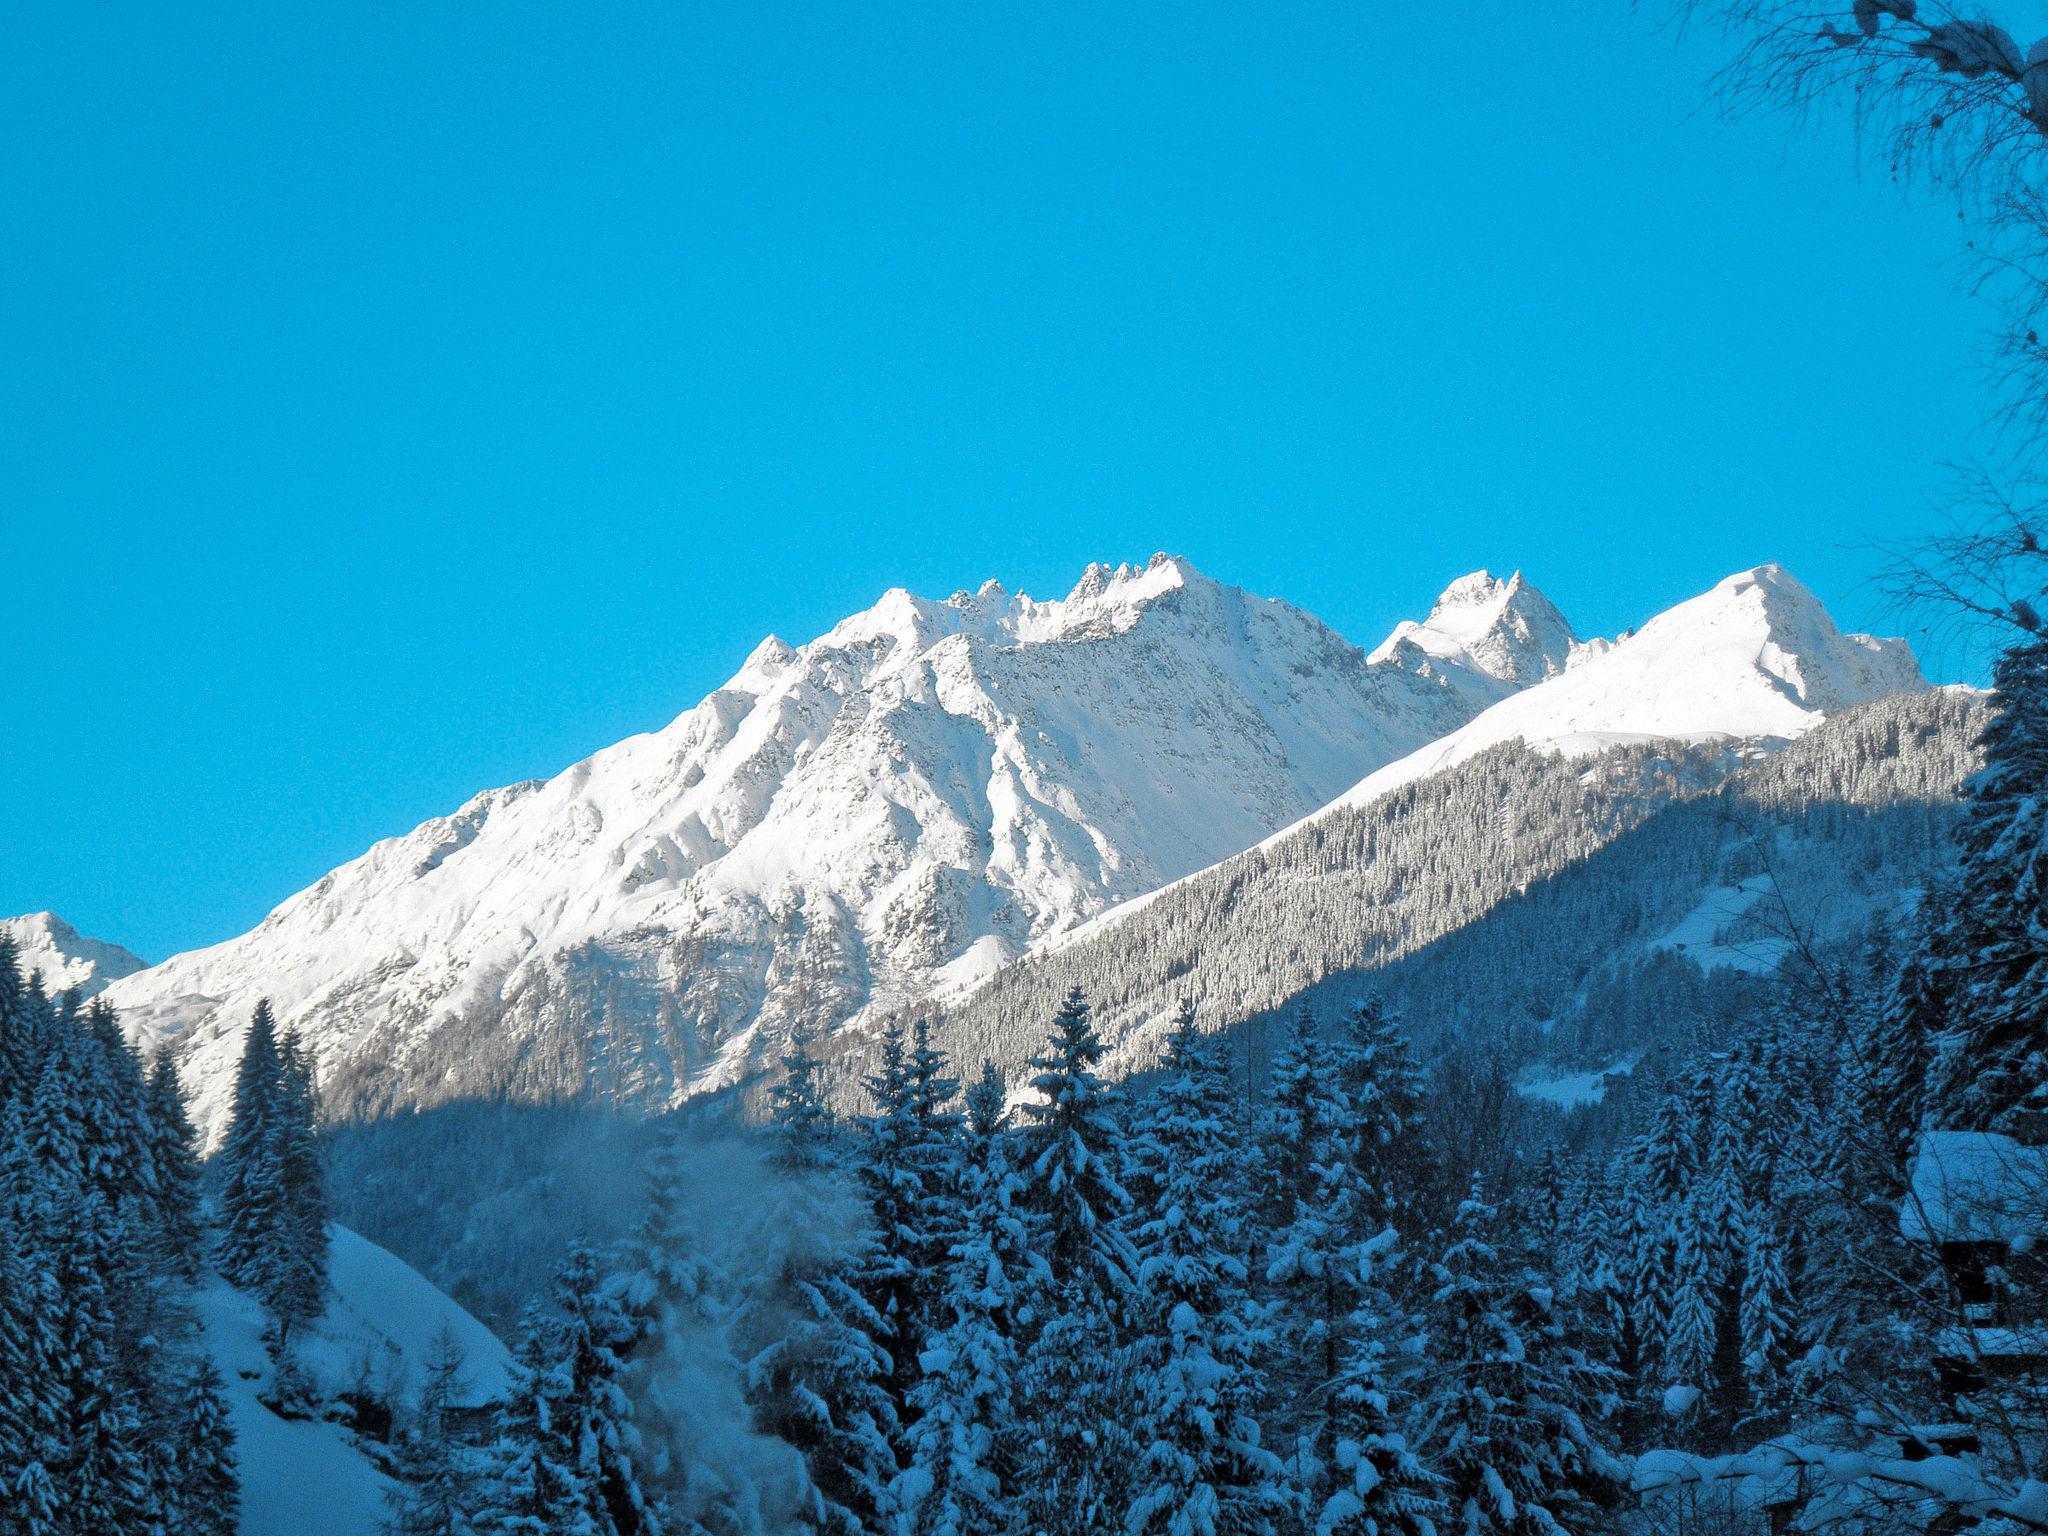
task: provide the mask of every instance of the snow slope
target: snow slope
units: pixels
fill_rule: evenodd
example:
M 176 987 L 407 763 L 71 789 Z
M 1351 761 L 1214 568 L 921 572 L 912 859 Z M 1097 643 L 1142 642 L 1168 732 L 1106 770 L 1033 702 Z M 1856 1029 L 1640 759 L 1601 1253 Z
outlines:
M 868 1006 L 971 980 L 1107 908 L 1220 860 L 1324 804 L 1361 776 L 1463 726 L 1488 699 L 1554 666 L 1563 620 L 1523 583 L 1488 584 L 1477 607 L 1448 593 L 1432 621 L 1377 664 L 1307 613 L 1221 585 L 1163 554 L 1142 568 L 1091 566 L 1065 600 L 1041 603 L 990 584 L 936 603 L 897 589 L 800 650 L 768 638 L 729 683 L 662 730 L 617 744 L 550 779 L 491 791 L 334 871 L 236 940 L 175 958 L 116 984 L 108 994 L 140 1035 L 176 1040 L 201 1123 L 219 1129 L 248 1012 L 266 994 L 315 1051 L 330 1111 L 377 1110 L 477 1093 L 544 1099 L 586 1094 L 653 1106 L 736 1080 L 801 1026 L 829 1028 Z M 1432 644 L 1426 669 L 1405 663 Z
M 262 1341 L 263 1311 L 254 1300 L 216 1280 L 199 1291 L 196 1304 L 206 1344 L 225 1380 L 242 1486 L 241 1536 L 379 1536 L 389 1481 L 350 1432 L 334 1422 L 283 1420 L 258 1401 L 270 1373 Z M 406 1383 L 417 1385 L 421 1363 L 436 1332 L 446 1324 L 466 1355 L 464 1406 L 501 1397 L 509 1383 L 509 1355 L 500 1341 L 452 1300 L 394 1256 L 345 1228 L 333 1227 L 332 1296 L 329 1312 L 301 1344 L 301 1359 L 324 1392 L 344 1390 L 364 1375 L 381 1390 L 402 1394 Z
M 51 997 L 74 986 L 86 997 L 95 996 L 114 981 L 144 969 L 147 963 L 123 947 L 85 936 L 51 912 L 45 911 L 0 920 L 0 934 L 13 939 L 24 976 L 39 976 Z

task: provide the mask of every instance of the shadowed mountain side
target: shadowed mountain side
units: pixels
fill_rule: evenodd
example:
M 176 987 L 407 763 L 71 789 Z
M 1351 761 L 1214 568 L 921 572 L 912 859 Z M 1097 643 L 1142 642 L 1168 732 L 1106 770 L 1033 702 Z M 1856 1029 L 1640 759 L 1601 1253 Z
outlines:
M 1983 707 L 1972 694 L 1941 691 L 1891 698 L 1843 712 L 1784 750 L 1748 762 L 1726 748 L 1635 745 L 1580 759 L 1538 754 L 1512 742 L 1360 807 L 1348 807 L 1175 887 L 1067 946 L 1018 962 L 940 1016 L 941 1040 L 962 1064 L 991 1057 L 1013 1082 L 1061 995 L 1078 985 L 1093 999 L 1113 1070 L 1136 1071 L 1156 1057 L 1167 1014 L 1185 996 L 1211 1028 L 1285 1010 L 1312 988 L 1325 1008 L 1343 1004 L 1367 983 L 1408 994 L 1418 1035 L 1461 1029 L 1534 1029 L 1599 965 L 1636 953 L 1687 916 L 1708 892 L 1771 868 L 1801 919 L 1838 933 L 1919 884 L 1945 857 L 1957 790 L 1971 766 Z M 1453 963 L 1427 957 L 1456 938 L 1464 951 Z M 835 1069 L 842 1091 L 857 1075 L 857 1060 Z M 833 1041 L 839 1058 L 858 1054 L 859 1040 Z

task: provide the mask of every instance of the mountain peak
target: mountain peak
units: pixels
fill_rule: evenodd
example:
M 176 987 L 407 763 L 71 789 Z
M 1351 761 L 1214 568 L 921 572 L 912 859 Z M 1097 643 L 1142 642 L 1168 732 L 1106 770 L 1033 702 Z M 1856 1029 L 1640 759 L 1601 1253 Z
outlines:
M 1519 570 L 1503 581 L 1482 568 L 1455 579 L 1441 592 L 1424 622 L 1403 621 L 1371 655 L 1371 661 L 1461 682 L 1495 698 L 1563 671 L 1577 641 L 1567 620 L 1549 599 L 1526 581 Z
M 24 974 L 41 976 L 45 991 L 51 995 L 76 987 L 88 998 L 105 989 L 112 981 L 145 969 L 147 963 L 123 947 L 85 936 L 51 911 L 41 911 L 0 920 L 0 934 L 12 939 Z

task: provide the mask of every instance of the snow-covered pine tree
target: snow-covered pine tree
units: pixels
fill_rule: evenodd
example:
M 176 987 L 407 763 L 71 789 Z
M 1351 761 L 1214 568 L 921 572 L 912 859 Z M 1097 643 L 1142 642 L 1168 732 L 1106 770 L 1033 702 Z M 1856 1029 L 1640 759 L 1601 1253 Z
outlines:
M 179 1398 L 173 1459 L 177 1477 L 177 1517 L 170 1525 L 171 1536 L 234 1536 L 239 1527 L 240 1493 L 235 1454 L 235 1434 L 226 1403 L 224 1382 L 211 1358 L 201 1353 L 194 1362 Z
M 786 1173 L 809 1175 L 837 1165 L 840 1152 L 838 1126 L 825 1097 L 819 1061 L 810 1053 L 810 1031 L 801 1027 L 793 1032 L 789 1049 L 779 1061 L 784 1075 L 769 1089 L 770 1115 L 775 1164 Z
M 1120 1337 L 1104 1297 L 1083 1272 L 1061 1281 L 1049 1280 L 1034 1304 L 1043 1318 L 1031 1329 L 1017 1396 L 1026 1416 L 1024 1460 L 1015 1485 L 1022 1491 L 1022 1528 L 1036 1536 L 1090 1536 L 1121 1529 L 1135 1491 L 1137 1469 L 1144 1447 L 1133 1429 L 1144 1414 L 1144 1376 L 1133 1348 Z
M 1741 1287 L 1741 1202 L 1731 1148 L 1723 1138 L 1697 1181 L 1680 1215 L 1676 1262 L 1676 1286 L 1664 1343 L 1664 1384 L 1691 1388 L 1699 1394 L 1697 1408 L 1707 1421 L 1701 1428 L 1709 1438 L 1726 1431 L 1741 1414 L 1743 1394 L 1737 1317 Z
M 1260 1123 L 1258 1164 L 1264 1184 L 1259 1193 L 1267 1233 L 1286 1231 L 1310 1196 L 1319 1137 L 1327 1130 L 1327 1107 L 1333 1079 L 1329 1057 L 1322 1044 L 1314 1021 L 1304 1004 L 1288 1022 L 1285 1035 L 1270 1064 L 1266 1098 Z
M 284 1229 L 289 1218 L 277 1124 L 281 1111 L 283 1075 L 274 1018 L 267 999 L 256 1005 L 239 1064 L 230 1122 L 217 1158 L 220 1170 L 219 1229 L 214 1259 L 223 1277 L 238 1288 L 260 1296 L 267 1295 L 277 1276 Z
M 879 1068 L 864 1081 L 875 1108 L 866 1122 L 859 1176 L 870 1203 L 876 1236 L 872 1264 L 861 1282 L 886 1329 L 880 1342 L 892 1362 L 889 1383 L 899 1419 L 907 1416 L 909 1394 L 918 1377 L 918 1357 L 938 1311 L 951 1230 L 958 1217 L 952 1203 L 957 1179 L 957 1118 L 947 1107 L 957 1086 L 945 1073 L 945 1057 L 930 1045 L 926 1025 L 918 1024 L 915 1050 L 905 1053 L 901 1027 L 891 1022 L 882 1033 Z
M 1124 1136 L 1114 1093 L 1097 1071 L 1104 1048 L 1093 1027 L 1086 999 L 1077 989 L 1066 998 L 1054 1018 L 1046 1046 L 1030 1062 L 1037 1099 L 1024 1105 L 1020 1163 L 1024 1179 L 1023 1204 L 1044 1230 L 1044 1252 L 1057 1285 L 1079 1276 L 1107 1299 L 1128 1286 L 1135 1258 L 1118 1224 L 1132 1202 L 1122 1183 Z
M 779 1334 L 746 1365 L 747 1385 L 763 1430 L 789 1443 L 803 1456 L 814 1494 L 813 1523 L 829 1536 L 864 1536 L 887 1527 L 893 1519 L 891 1486 L 898 1471 L 894 1449 L 899 1431 L 888 1384 L 890 1360 L 878 1342 L 884 1322 L 849 1276 L 862 1268 L 859 1252 L 842 1261 L 824 1261 L 785 1276 L 781 1289 L 783 1316 Z
M 484 1457 L 483 1508 L 477 1524 L 481 1536 L 599 1536 L 591 1515 L 592 1493 L 578 1475 L 581 1447 L 569 1436 L 570 1418 L 561 1407 L 569 1389 L 566 1367 L 544 1313 L 533 1307 L 523 1319 L 514 1361 L 511 1391 L 498 1409 L 494 1438 Z
M 1378 1214 L 1401 1225 L 1414 1203 L 1416 1178 L 1414 1136 L 1425 1094 L 1424 1080 L 1414 1061 L 1400 1019 L 1374 995 L 1359 1002 L 1347 1019 L 1334 1049 L 1337 1081 L 1351 1117 L 1353 1148 L 1365 1193 L 1384 1207 Z
M 74 1531 L 142 1536 L 153 1522 L 135 1400 L 123 1387 L 114 1297 L 109 1294 L 110 1255 L 117 1218 L 96 1190 L 88 1187 L 70 1193 L 59 1210 L 51 1250 L 59 1309 L 55 1328 L 59 1349 L 56 1362 L 63 1406 L 61 1428 L 63 1452 L 50 1463 L 64 1515 Z
M 176 1063 L 168 1050 L 158 1050 L 148 1075 L 146 1102 L 150 1135 L 150 1158 L 154 1174 L 154 1208 L 159 1248 L 168 1271 L 184 1280 L 196 1279 L 203 1246 L 201 1211 L 202 1172 Z
M 1342 1078 L 1329 1072 L 1307 1016 L 1302 1017 L 1296 1040 L 1275 1065 L 1274 1109 L 1265 1122 L 1268 1167 L 1298 1167 L 1307 1187 L 1272 1200 L 1269 1209 L 1287 1211 L 1287 1224 L 1267 1234 L 1263 1256 L 1265 1293 L 1274 1338 L 1270 1348 L 1267 1427 L 1272 1444 L 1299 1470 L 1332 1451 L 1328 1422 L 1335 1384 L 1352 1349 L 1348 1335 L 1365 1300 L 1359 1289 L 1360 1257 L 1368 1240 L 1388 1231 L 1389 1203 L 1364 1186 L 1355 1144 L 1357 1128 L 1342 1097 Z
M 1025 1224 L 1013 1205 L 1021 1183 L 1009 1163 L 1006 1139 L 995 1132 L 984 1104 L 976 1159 L 968 1168 L 962 1189 L 965 1206 L 945 1271 L 944 1316 L 919 1359 L 919 1376 L 911 1393 L 907 1465 L 893 1494 L 905 1536 L 999 1536 L 1014 1531 L 1022 1493 L 1015 1480 L 1024 1456 L 1024 1434 L 1016 1401 L 1020 1356 L 1016 1341 L 1030 1297 L 1043 1288 L 1044 1270 L 1029 1251 Z
M 637 1443 L 631 1404 L 621 1385 L 623 1371 L 615 1346 L 630 1337 L 633 1329 L 616 1297 L 601 1283 L 594 1252 L 585 1244 L 573 1245 L 556 1282 L 552 1345 L 561 1363 L 558 1374 L 563 1390 L 552 1406 L 565 1442 L 575 1448 L 574 1477 L 583 1491 L 591 1528 L 601 1536 L 659 1536 L 659 1526 L 640 1488 L 634 1462 Z
M 424 1363 L 424 1375 L 414 1403 L 411 1420 L 397 1449 L 399 1480 L 388 1493 L 385 1529 L 389 1536 L 474 1536 L 479 1510 L 477 1458 L 461 1440 L 454 1426 L 454 1410 L 463 1391 L 464 1352 L 452 1332 L 444 1323 L 431 1342 Z
M 1444 1513 L 1443 1481 L 1425 1466 L 1409 1443 L 1395 1410 L 1394 1372 L 1389 1361 L 1389 1338 L 1400 1332 L 1393 1302 L 1374 1270 L 1393 1255 L 1386 1236 L 1359 1246 L 1350 1256 L 1356 1305 L 1344 1334 L 1342 1370 L 1327 1386 L 1326 1444 L 1314 1470 L 1308 1510 L 1315 1536 L 1435 1536 Z
M 1427 1391 L 1421 1447 L 1445 1482 L 1452 1525 L 1466 1536 L 1553 1536 L 1596 1528 L 1615 1493 L 1613 1461 L 1599 1440 L 1597 1426 L 1613 1405 L 1611 1374 L 1568 1341 L 1552 1289 L 1498 1244 L 1496 1215 L 1476 1181 L 1470 1195 L 1458 1208 L 1449 1246 L 1431 1271 L 1432 1292 L 1427 1307 Z
M 1280 1460 L 1264 1443 L 1257 1413 L 1262 1387 L 1235 1181 L 1241 1158 L 1229 1111 L 1227 1074 L 1216 1070 L 1190 1011 L 1183 1011 L 1170 1044 L 1166 1074 L 1154 1093 L 1145 1132 L 1158 1153 L 1159 1204 L 1138 1229 L 1138 1298 L 1145 1317 L 1141 1411 L 1137 1433 L 1143 1452 L 1125 1528 L 1134 1534 L 1157 1531 L 1203 1536 L 1271 1532 L 1289 1501 Z M 1308 1108 L 1306 1138 L 1328 1116 Z
M 1969 802 L 1960 839 L 1960 861 L 1948 926 L 1937 946 L 1955 975 L 1948 1027 L 1939 1041 L 1929 1080 L 1929 1104 L 1943 1128 L 1993 1128 L 2023 1105 L 2048 1111 L 2048 926 L 2041 917 L 2048 908 L 2048 638 L 2033 636 L 2003 653 L 1993 668 L 1994 712 L 1980 739 L 1985 766 L 1969 785 Z
M 0 934 L 0 1104 L 26 1095 L 37 1050 L 25 978 L 20 968 L 16 943 L 10 934 Z
M 97 999 L 84 1010 L 79 1023 L 82 1051 L 83 1173 L 111 1204 L 133 1196 L 154 1198 L 154 1173 L 144 1079 L 139 1061 L 126 1043 L 110 1007 Z
M 1781 1224 L 1776 1212 L 1768 1205 L 1754 1205 L 1744 1215 L 1745 1258 L 1740 1313 L 1744 1371 L 1750 1396 L 1751 1411 L 1769 1427 L 1789 1407 L 1789 1370 L 1796 1348 L 1796 1307 L 1791 1290 Z
M 328 1208 L 324 1168 L 318 1138 L 318 1103 L 312 1062 L 295 1036 L 286 1036 L 279 1042 L 279 1087 L 275 1130 L 278 1166 L 284 1206 L 280 1233 L 280 1258 L 268 1302 L 273 1312 L 288 1326 L 306 1324 L 318 1318 L 325 1309 L 329 1265 Z
M 881 1344 L 886 1324 L 857 1281 L 876 1270 L 873 1235 L 864 1232 L 826 1252 L 789 1259 L 765 1307 L 768 1336 L 744 1367 L 745 1386 L 762 1430 L 785 1441 L 801 1454 L 811 1482 L 811 1523 L 834 1536 L 859 1536 L 886 1526 L 896 1465 L 897 1415 L 889 1389 L 891 1359 Z M 782 1060 L 783 1078 L 770 1089 L 772 1166 L 790 1178 L 794 1192 L 821 1205 L 835 1187 L 844 1154 L 837 1124 L 825 1101 L 818 1061 L 810 1054 L 807 1034 L 799 1030 Z
M 1007 1128 L 1007 1092 L 1002 1078 L 993 1061 L 984 1059 L 981 1074 L 965 1094 L 965 1126 L 971 1142 L 983 1146 Z

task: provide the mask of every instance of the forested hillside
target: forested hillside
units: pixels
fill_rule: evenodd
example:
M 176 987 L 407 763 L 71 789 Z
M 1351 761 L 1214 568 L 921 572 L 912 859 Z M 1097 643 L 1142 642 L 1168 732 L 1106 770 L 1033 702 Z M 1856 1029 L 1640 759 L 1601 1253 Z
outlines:
M 1780 752 L 1747 757 L 1736 747 L 1627 746 L 1582 759 L 1507 744 L 1362 806 L 1337 806 L 1293 832 L 1099 921 L 1070 943 L 1013 964 L 960 1004 L 945 1004 L 938 1034 L 956 1054 L 1016 1070 L 1030 1045 L 1014 1021 L 1046 1016 L 1074 986 L 1089 992 L 1112 1065 L 1126 1071 L 1156 1060 L 1173 1007 L 1183 998 L 1218 1023 L 1259 1022 L 1304 997 L 1320 1008 L 1343 1008 L 1367 990 L 1398 1002 L 1427 1046 L 1484 1039 L 1511 1056 L 1545 1049 L 1543 1037 L 1593 1001 L 1605 973 L 1625 974 L 1714 890 L 1767 876 L 1771 890 L 1728 935 L 1838 942 L 1905 901 L 1943 868 L 1982 709 L 1970 693 L 1945 690 L 1885 699 L 1843 712 Z M 1659 1042 L 1670 1011 L 1647 1006 L 1629 1020 L 1562 1032 L 1564 1053 L 1641 1050 Z

